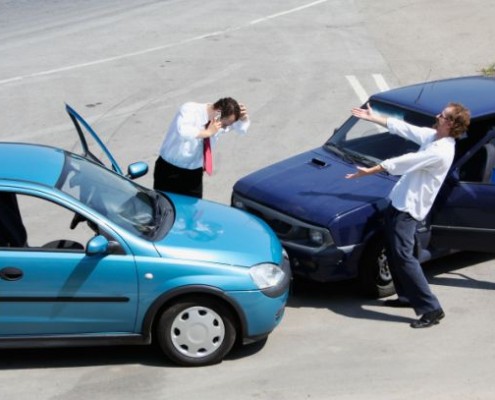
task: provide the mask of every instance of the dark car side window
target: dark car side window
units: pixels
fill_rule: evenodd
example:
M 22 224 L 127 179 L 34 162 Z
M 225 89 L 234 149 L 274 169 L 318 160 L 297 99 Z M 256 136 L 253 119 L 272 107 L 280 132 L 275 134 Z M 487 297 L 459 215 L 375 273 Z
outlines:
M 485 143 L 482 147 L 475 151 L 471 157 L 459 167 L 459 177 L 460 181 L 487 184 L 494 184 L 495 176 L 495 145 L 491 143 Z
M 492 180 L 493 168 L 495 168 L 495 139 L 488 139 L 495 136 L 495 122 L 489 118 L 489 120 L 475 121 L 470 127 L 467 133 L 461 139 L 457 140 L 456 147 L 455 163 L 458 171 L 458 176 L 461 181 L 467 182 L 493 184 Z

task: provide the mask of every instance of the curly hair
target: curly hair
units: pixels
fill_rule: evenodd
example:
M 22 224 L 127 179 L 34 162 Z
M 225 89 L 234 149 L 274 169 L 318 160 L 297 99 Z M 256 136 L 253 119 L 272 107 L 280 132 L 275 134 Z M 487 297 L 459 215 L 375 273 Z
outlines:
M 240 107 L 238 103 L 235 99 L 228 97 L 222 98 L 218 100 L 213 104 L 213 108 L 221 112 L 221 118 L 228 117 L 235 114 L 235 121 L 239 120 L 241 114 Z
M 471 117 L 469 109 L 458 103 L 450 103 L 446 106 L 449 108 L 449 114 L 448 119 L 453 123 L 450 134 L 451 137 L 458 138 L 464 133 L 466 132 L 469 126 Z

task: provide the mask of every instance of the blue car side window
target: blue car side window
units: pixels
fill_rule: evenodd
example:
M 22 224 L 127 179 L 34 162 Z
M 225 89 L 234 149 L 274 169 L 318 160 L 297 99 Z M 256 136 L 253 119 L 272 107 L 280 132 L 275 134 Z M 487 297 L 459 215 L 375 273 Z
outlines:
M 24 247 L 27 243 L 27 234 L 20 212 L 16 194 L 11 192 L 0 192 L 0 247 Z
M 0 202 L 2 206 L 0 213 L 0 247 L 23 249 L 27 251 L 58 250 L 66 250 L 84 252 L 84 244 L 96 233 L 88 226 L 82 226 L 75 230 L 71 228 L 71 221 L 74 216 L 74 212 L 48 199 L 22 193 L 14 193 L 0 192 Z

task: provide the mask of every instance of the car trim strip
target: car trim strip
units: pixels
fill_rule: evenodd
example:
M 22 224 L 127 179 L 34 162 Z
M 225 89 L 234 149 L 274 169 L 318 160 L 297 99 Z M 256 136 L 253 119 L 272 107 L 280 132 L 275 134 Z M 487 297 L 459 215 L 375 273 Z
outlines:
M 77 303 L 100 302 L 106 302 L 104 303 L 113 302 L 128 302 L 131 300 L 127 297 L 76 297 L 68 296 L 46 297 L 37 297 L 15 296 L 0 296 L 0 302 L 72 302 Z

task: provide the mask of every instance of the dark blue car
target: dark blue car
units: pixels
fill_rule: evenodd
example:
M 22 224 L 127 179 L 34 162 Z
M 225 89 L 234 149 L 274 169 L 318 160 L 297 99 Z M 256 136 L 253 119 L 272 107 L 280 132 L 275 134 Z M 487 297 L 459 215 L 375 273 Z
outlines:
M 372 166 L 385 159 L 417 150 L 417 145 L 398 136 L 389 134 L 385 128 L 350 116 L 322 146 L 259 170 L 241 179 L 235 184 L 232 200 L 234 206 L 259 216 L 273 228 L 289 253 L 294 274 L 322 282 L 336 281 L 358 277 L 365 293 L 377 297 L 391 295 L 394 291 L 384 251 L 383 220 L 382 213 L 388 203 L 387 196 L 399 177 L 383 173 L 357 180 L 348 180 L 344 178 L 347 173 L 354 172 L 357 165 Z M 495 163 L 495 78 L 479 76 L 441 80 L 399 88 L 373 95 L 369 100 L 374 111 L 422 126 L 432 126 L 438 113 L 450 102 L 460 102 L 471 110 L 472 118 L 470 129 L 456 144 L 456 156 L 451 170 L 428 217 L 417 226 L 417 250 L 421 263 L 457 251 L 493 251 L 495 239 L 495 186 L 493 174 Z

